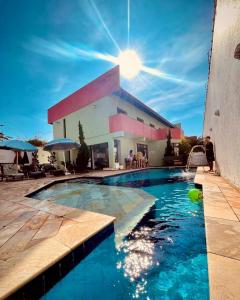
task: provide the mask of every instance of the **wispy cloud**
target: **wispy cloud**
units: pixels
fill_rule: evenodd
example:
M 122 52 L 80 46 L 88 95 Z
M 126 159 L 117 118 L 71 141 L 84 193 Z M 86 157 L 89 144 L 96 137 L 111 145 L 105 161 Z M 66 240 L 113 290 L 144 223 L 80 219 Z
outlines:
M 73 45 L 69 43 L 65 42 L 61 40 L 55 40 L 51 41 L 35 36 L 33 36 L 30 41 L 23 43 L 23 47 L 27 50 L 41 55 L 55 59 L 61 59 L 86 60 L 90 60 L 99 59 L 112 62 L 116 59 L 112 56 L 111 55 L 98 52 L 87 47 Z
M 174 123 L 178 122 L 182 122 L 184 120 L 189 119 L 196 116 L 201 115 L 203 115 L 203 109 L 201 108 L 195 108 L 192 110 L 187 112 L 180 115 L 175 116 L 171 118 L 170 117 L 170 121 Z
M 52 87 L 51 92 L 56 93 L 60 92 L 69 81 L 67 77 L 68 76 L 63 75 L 65 76 L 61 76 L 57 78 L 56 82 L 54 82 L 54 86 Z

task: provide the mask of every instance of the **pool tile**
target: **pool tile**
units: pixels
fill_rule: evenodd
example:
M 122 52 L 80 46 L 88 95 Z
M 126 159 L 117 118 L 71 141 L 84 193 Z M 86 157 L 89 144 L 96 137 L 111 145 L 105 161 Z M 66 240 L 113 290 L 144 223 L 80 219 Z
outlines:
M 236 221 L 238 221 L 238 219 L 237 217 L 229 205 L 227 206 L 217 206 L 206 201 L 205 203 L 204 201 L 204 215 L 207 217 L 219 218 L 224 219 Z
M 240 222 L 236 221 L 224 220 L 224 219 L 205 217 L 206 227 L 206 231 L 207 247 L 209 252 L 220 255 L 232 258 L 239 259 L 240 261 Z
M 240 261 L 222 256 L 209 253 L 208 256 L 209 282 L 210 280 L 210 298 L 213 300 L 236 300 L 240 299 Z
M 1 269 L 0 284 L 1 297 L 5 297 L 12 292 L 15 291 L 26 283 L 30 280 L 36 277 L 40 272 L 44 270 L 69 253 L 70 249 L 58 242 L 52 239 L 48 239 L 41 243 L 41 248 L 37 245 L 19 253 L 14 257 L 10 259 L 4 264 L 0 264 Z M 21 274 L 21 276 L 18 275 Z

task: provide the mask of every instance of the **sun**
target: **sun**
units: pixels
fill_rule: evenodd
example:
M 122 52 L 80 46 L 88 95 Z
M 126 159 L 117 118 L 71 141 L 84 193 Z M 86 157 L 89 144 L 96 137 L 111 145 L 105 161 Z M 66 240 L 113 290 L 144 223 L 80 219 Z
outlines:
M 120 71 L 121 75 L 122 75 L 128 79 L 132 79 L 134 77 L 140 72 L 142 65 L 142 64 L 141 60 L 137 54 L 134 50 L 127 50 L 125 51 L 120 53 L 120 54 L 117 59 L 117 63 L 118 63 L 120 67 Z

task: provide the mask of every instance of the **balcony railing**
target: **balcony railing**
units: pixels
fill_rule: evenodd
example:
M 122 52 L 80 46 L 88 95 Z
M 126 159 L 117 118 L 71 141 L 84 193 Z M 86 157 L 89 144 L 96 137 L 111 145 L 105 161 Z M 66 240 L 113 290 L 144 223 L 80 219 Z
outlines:
M 121 131 L 126 132 L 138 137 L 144 137 L 151 140 L 165 140 L 167 137 L 169 130 L 170 130 L 172 138 L 175 139 L 181 139 L 182 135 L 182 130 L 179 128 L 161 128 L 157 129 L 147 125 L 128 116 L 123 114 L 117 114 L 109 117 L 109 125 L 110 133 L 118 132 Z

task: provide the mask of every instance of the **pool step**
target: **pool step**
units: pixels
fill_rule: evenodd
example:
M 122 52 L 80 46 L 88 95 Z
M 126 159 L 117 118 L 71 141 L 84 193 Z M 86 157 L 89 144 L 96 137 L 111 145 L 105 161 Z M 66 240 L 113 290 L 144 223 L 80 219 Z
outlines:
M 78 182 L 76 183 L 92 184 L 98 184 L 102 183 L 102 179 L 100 178 L 86 178 L 83 177 L 81 178 L 70 180 L 67 182 L 74 182 L 72 183 Z

